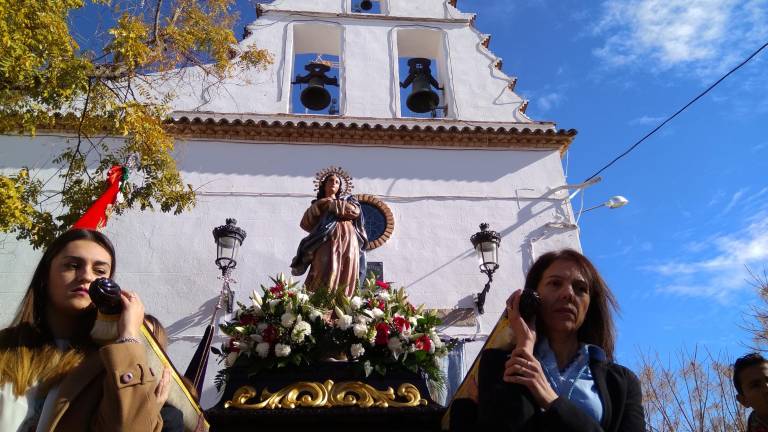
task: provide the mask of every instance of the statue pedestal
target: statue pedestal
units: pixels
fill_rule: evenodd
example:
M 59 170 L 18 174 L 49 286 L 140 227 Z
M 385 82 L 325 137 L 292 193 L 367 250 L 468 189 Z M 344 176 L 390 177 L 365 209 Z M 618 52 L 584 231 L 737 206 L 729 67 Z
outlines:
M 206 412 L 212 431 L 244 430 L 254 428 L 273 427 L 285 430 L 296 430 L 300 428 L 311 431 L 322 430 L 347 431 L 438 431 L 445 408 L 433 401 L 430 397 L 425 378 L 413 373 L 391 373 L 384 377 L 373 374 L 366 379 L 350 362 L 324 362 L 308 368 L 289 368 L 266 372 L 249 378 L 245 370 L 233 372 L 220 403 Z

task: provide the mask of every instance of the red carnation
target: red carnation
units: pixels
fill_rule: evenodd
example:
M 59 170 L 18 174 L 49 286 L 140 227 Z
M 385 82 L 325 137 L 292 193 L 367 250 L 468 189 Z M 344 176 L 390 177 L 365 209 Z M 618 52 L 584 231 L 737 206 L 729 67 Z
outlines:
M 278 332 L 277 328 L 272 325 L 270 325 L 262 331 L 262 339 L 263 341 L 271 344 L 272 343 L 276 340 L 278 336 Z
M 432 342 L 430 338 L 427 335 L 423 335 L 416 339 L 414 345 L 417 350 L 420 350 L 428 352 L 431 350 Z
M 401 316 L 397 316 L 393 318 L 393 323 L 396 328 L 397 328 L 398 332 L 402 333 L 405 329 L 406 330 L 410 329 L 410 324 L 408 320 Z
M 376 325 L 376 329 L 375 344 L 378 345 L 387 345 L 389 338 L 389 327 L 387 323 L 381 322 Z
M 382 281 L 377 280 L 376 282 L 376 286 L 380 288 L 379 289 L 387 291 L 390 289 L 390 283 Z

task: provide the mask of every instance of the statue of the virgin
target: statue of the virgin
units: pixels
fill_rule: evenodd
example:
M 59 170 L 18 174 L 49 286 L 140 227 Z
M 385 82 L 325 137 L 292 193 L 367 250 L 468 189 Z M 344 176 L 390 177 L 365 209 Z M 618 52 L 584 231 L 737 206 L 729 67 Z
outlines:
M 315 181 L 316 197 L 304 214 L 300 223 L 301 228 L 311 233 L 300 242 L 297 253 L 291 262 L 292 274 L 297 276 L 309 271 L 304 283 L 308 291 L 315 292 L 320 290 L 327 291 L 331 301 L 342 295 L 351 296 L 358 284 L 365 276 L 365 265 L 364 250 L 368 242 L 364 227 L 364 222 L 360 204 L 356 198 L 350 194 L 353 187 L 352 178 L 341 168 L 332 166 L 317 173 Z

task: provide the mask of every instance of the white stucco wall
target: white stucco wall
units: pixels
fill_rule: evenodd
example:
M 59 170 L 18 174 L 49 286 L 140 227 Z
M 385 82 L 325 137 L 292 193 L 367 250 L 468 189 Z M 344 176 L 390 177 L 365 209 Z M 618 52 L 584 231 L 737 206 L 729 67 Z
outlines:
M 247 294 L 278 272 L 287 272 L 299 241 L 305 234 L 297 225 L 311 198 L 297 195 L 313 193 L 313 173 L 332 164 L 344 166 L 355 178 L 355 192 L 383 196 L 396 218 L 396 229 L 390 242 L 368 254 L 369 261 L 383 261 L 386 279 L 407 287 L 412 302 L 434 308 L 472 307 L 471 296 L 483 287 L 486 277 L 479 272 L 469 239 L 483 220 L 502 235 L 500 262 L 481 322 L 480 336 L 490 331 L 503 310 L 504 301 L 511 291 L 521 287 L 524 271 L 531 261 L 531 241 L 537 251 L 561 247 L 580 248 L 576 231 L 547 227 L 547 223 L 570 217 L 563 192 L 540 198 L 564 182 L 559 154 L 555 151 L 406 149 L 396 148 L 317 145 L 286 145 L 195 140 L 177 143 L 177 159 L 185 180 L 200 190 L 196 209 L 178 216 L 154 212 L 133 212 L 111 219 L 105 231 L 115 243 L 118 253 L 117 280 L 124 288 L 139 291 L 149 312 L 155 314 L 168 327 L 171 343 L 169 352 L 178 368 L 184 371 L 201 336 L 220 287 L 211 230 L 233 216 L 247 232 L 235 275 L 238 300 L 247 299 Z M 41 254 L 4 234 L 0 246 L 0 325 L 8 324 Z M 41 169 L 36 174 L 50 177 L 53 168 L 43 164 L 65 141 L 66 137 L 41 135 L 33 139 L 0 135 L 0 169 L 12 171 L 29 164 Z M 203 405 L 216 401 L 211 382 L 219 365 L 211 361 Z M 471 337 L 476 329 L 458 326 L 446 332 Z M 468 356 L 474 356 L 481 342 L 468 346 Z

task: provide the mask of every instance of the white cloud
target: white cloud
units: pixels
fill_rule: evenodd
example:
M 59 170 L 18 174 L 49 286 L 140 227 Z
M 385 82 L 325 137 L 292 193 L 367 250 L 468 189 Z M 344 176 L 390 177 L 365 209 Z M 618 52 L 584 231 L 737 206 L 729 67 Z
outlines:
M 747 192 L 748 188 L 743 188 L 733 194 L 728 204 L 725 208 L 722 213 L 723 215 L 726 214 L 732 210 L 739 202 L 746 192 Z
M 562 94 L 555 92 L 551 92 L 535 99 L 536 102 L 542 111 L 548 111 L 552 108 L 560 105 L 564 99 L 564 97 Z
M 690 244 L 686 245 L 689 254 L 695 255 L 695 251 L 703 251 L 707 256 L 700 258 L 681 259 L 658 265 L 644 268 L 663 277 L 668 281 L 658 288 L 662 292 L 688 297 L 699 297 L 710 298 L 723 302 L 731 300 L 734 294 L 751 289 L 747 279 L 746 267 L 761 269 L 768 263 L 768 210 L 765 206 L 748 220 L 746 228 L 730 234 L 714 236 L 694 245 Z
M 603 4 L 603 15 L 595 30 L 597 34 L 605 38 L 604 43 L 593 52 L 610 66 L 634 65 L 655 70 L 664 70 L 681 66 L 705 79 L 720 74 L 737 63 L 744 55 L 760 46 L 768 35 L 768 0 L 606 0 Z
M 627 123 L 632 126 L 635 125 L 646 125 L 657 124 L 666 118 L 664 117 L 643 116 L 631 120 Z

